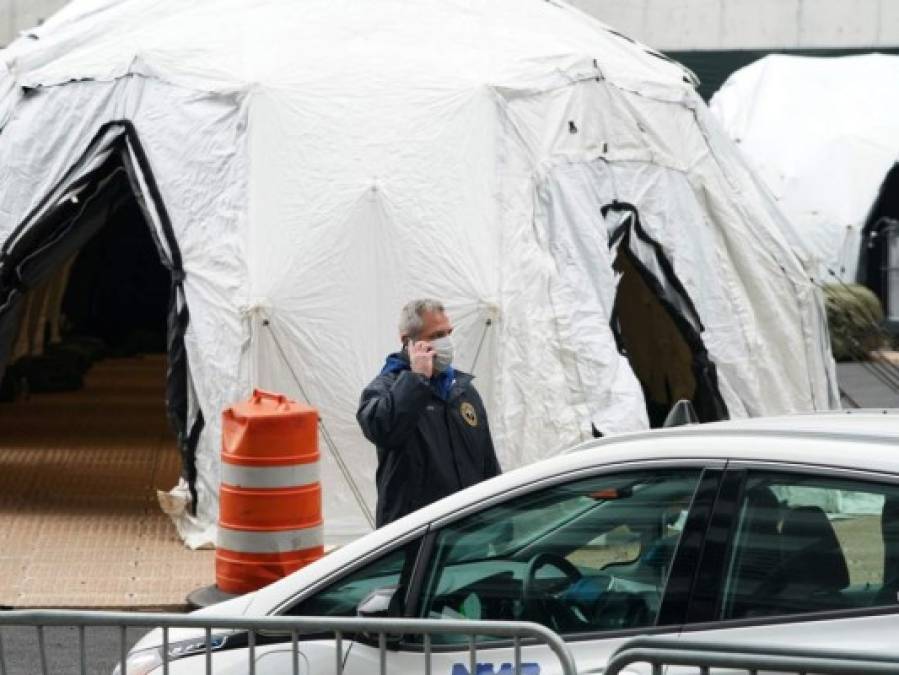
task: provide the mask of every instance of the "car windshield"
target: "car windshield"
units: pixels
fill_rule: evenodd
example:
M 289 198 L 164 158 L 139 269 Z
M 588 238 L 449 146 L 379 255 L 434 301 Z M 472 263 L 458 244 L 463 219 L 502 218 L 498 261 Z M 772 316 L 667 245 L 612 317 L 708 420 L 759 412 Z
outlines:
M 537 490 L 485 508 L 442 529 L 438 534 L 420 614 L 432 618 L 465 618 L 537 621 L 562 632 L 624 628 L 651 624 L 655 619 L 671 560 L 698 480 L 699 470 L 658 470 L 586 478 Z
M 552 488 L 495 506 L 468 519 L 456 529 L 452 555 L 447 564 L 458 564 L 493 560 L 526 559 L 536 550 L 548 545 L 570 551 L 585 549 L 594 551 L 593 557 L 579 555 L 578 564 L 590 564 L 598 570 L 608 563 L 628 562 L 635 558 L 646 539 L 647 522 L 653 523 L 653 530 L 678 528 L 692 494 L 681 484 L 654 475 L 597 479 Z M 667 517 L 659 514 L 660 502 L 667 504 Z
M 646 487 L 648 482 L 627 480 L 605 482 L 601 490 L 591 490 L 589 485 L 579 489 L 572 489 L 561 495 L 556 491 L 542 495 L 542 499 L 535 499 L 527 510 L 522 510 L 520 503 L 498 506 L 491 512 L 489 522 L 479 518 L 473 519 L 458 540 L 456 549 L 459 553 L 454 562 L 465 562 L 494 558 L 506 558 L 583 517 L 611 501 L 619 502 L 628 499 Z

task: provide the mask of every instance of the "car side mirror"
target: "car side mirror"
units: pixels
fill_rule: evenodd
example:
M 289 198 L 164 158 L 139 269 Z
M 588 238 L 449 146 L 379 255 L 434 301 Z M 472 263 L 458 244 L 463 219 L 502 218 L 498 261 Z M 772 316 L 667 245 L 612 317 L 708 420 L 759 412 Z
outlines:
M 387 618 L 393 616 L 399 616 L 401 612 L 399 605 L 402 595 L 399 591 L 400 586 L 388 586 L 377 588 L 372 591 L 359 602 L 356 609 L 357 615 L 361 618 Z M 386 639 L 388 646 L 397 646 L 401 641 L 403 636 L 387 634 Z M 375 634 L 362 633 L 362 638 L 373 641 L 377 638 Z
M 357 616 L 364 618 L 386 618 L 392 615 L 391 610 L 395 608 L 394 597 L 398 598 L 397 594 L 398 586 L 387 586 L 374 589 L 360 601 L 356 608 Z

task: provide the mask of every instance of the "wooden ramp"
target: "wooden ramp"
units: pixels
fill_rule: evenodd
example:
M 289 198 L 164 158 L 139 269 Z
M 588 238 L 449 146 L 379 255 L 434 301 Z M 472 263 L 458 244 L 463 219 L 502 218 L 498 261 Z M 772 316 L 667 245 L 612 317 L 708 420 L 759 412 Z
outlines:
M 182 544 L 170 520 L 159 508 L 155 490 L 169 490 L 177 481 L 181 465 L 174 437 L 168 427 L 164 407 L 165 357 L 155 356 L 106 360 L 96 363 L 87 375 L 85 389 L 73 393 L 41 394 L 10 404 L 0 404 L 0 604 L 16 607 L 181 608 L 189 591 L 214 583 L 214 552 L 189 550 Z

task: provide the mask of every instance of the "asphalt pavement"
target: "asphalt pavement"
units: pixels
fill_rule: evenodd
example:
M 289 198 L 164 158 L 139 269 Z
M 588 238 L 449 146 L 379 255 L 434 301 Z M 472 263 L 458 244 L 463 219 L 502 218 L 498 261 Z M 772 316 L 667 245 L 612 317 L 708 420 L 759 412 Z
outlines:
M 899 365 L 885 361 L 883 362 L 850 362 L 837 364 L 837 376 L 844 408 L 899 408 Z
M 37 629 L 30 627 L 3 627 L 0 631 L 2 638 L 2 656 L 5 675 L 33 675 L 42 673 L 42 668 Z M 81 675 L 81 655 L 77 628 L 54 627 L 44 629 L 46 667 L 43 672 L 55 675 Z M 85 673 L 89 675 L 110 675 L 120 659 L 121 647 L 121 630 L 112 628 L 85 628 Z M 128 650 L 146 631 L 142 627 L 127 630 L 126 643 Z

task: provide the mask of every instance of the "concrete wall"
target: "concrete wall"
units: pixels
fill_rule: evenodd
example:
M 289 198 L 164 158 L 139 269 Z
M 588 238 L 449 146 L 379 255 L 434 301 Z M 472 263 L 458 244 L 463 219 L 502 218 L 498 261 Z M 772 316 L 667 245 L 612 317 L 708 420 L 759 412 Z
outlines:
M 880 46 L 899 46 L 899 0 L 568 0 L 573 4 L 635 39 L 661 50 L 791 49 L 818 48 L 874 48 Z
M 65 4 L 68 0 L 0 0 L 0 46 L 8 44 L 21 31 L 37 25 L 41 20 L 47 18 Z

